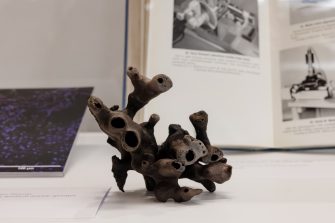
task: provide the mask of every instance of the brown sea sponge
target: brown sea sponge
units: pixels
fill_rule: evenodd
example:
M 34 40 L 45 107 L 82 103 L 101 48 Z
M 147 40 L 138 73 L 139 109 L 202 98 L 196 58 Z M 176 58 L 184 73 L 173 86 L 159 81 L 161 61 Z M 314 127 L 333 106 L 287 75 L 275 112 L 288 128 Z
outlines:
M 186 187 L 181 187 L 177 181 L 181 178 L 186 178 L 201 183 L 209 192 L 214 192 L 216 188 L 215 182 L 221 184 L 230 179 L 232 172 L 232 167 L 227 164 L 227 160 L 220 149 L 211 145 L 207 135 L 208 116 L 206 112 L 200 111 L 190 115 L 190 120 L 194 127 L 196 132 L 196 138 L 193 137 L 179 125 L 173 123 L 169 127 L 169 135 L 163 144 L 159 146 L 156 141 L 154 134 L 154 127 L 159 120 L 158 114 L 152 114 L 148 121 L 140 124 L 136 123 L 133 119 L 136 113 L 152 99 L 170 89 L 173 85 L 171 79 L 167 76 L 163 74 L 157 75 L 150 79 L 140 74 L 135 67 L 128 67 L 127 74 L 134 87 L 134 91 L 128 95 L 128 102 L 126 106 L 123 110 L 119 110 L 119 106 L 115 105 L 109 108 L 99 98 L 91 96 L 88 101 L 89 110 L 96 120 L 100 128 L 108 137 L 107 142 L 121 153 L 121 157 L 112 156 L 112 171 L 118 187 L 123 192 L 129 170 L 134 170 L 143 175 L 147 190 L 154 191 L 157 200 L 164 202 L 171 198 L 178 202 L 184 202 L 201 193 L 202 189 L 194 189 Z

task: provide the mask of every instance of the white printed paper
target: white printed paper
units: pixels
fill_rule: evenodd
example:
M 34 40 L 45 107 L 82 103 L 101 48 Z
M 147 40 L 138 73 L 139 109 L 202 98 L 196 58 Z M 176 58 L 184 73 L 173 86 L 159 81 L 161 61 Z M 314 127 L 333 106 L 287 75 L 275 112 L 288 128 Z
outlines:
M 13 189 L 7 188 L 5 189 L 0 189 L 0 218 L 46 218 L 50 219 L 53 218 L 89 218 L 94 217 L 108 193 L 110 189 L 104 188 L 25 188 L 21 189 L 17 188 Z

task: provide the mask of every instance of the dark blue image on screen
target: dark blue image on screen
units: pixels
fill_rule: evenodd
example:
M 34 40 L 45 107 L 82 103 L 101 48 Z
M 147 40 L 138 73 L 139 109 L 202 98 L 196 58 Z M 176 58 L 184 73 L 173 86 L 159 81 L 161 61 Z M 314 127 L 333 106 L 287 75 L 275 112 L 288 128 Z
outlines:
M 73 144 L 79 127 L 86 108 L 87 100 L 92 92 L 92 88 L 59 88 L 55 89 L 14 89 L 0 90 L 0 172 L 25 172 L 29 171 L 36 172 L 41 172 L 62 171 L 66 162 Z M 18 166 L 32 166 L 29 170 Z

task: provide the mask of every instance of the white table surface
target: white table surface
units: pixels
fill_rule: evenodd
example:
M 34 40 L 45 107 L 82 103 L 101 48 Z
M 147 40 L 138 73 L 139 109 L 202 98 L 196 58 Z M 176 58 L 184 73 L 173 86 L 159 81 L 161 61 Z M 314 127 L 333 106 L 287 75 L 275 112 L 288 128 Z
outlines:
M 335 222 L 335 150 L 311 152 L 292 152 L 288 153 L 280 152 L 260 153 L 238 152 L 225 152 L 229 163 L 233 165 L 233 174 L 231 180 L 221 185 L 217 185 L 217 190 L 214 194 L 205 191 L 200 195 L 185 203 L 176 203 L 171 200 L 165 203 L 157 202 L 153 195 L 146 192 L 142 176 L 133 171 L 129 172 L 128 178 L 125 187 L 126 192 L 122 193 L 118 190 L 111 172 L 111 156 L 116 154 L 116 150 L 105 143 L 106 137 L 101 135 L 87 135 L 82 134 L 77 141 L 69 160 L 65 177 L 31 178 L 0 178 L 0 188 L 48 187 L 112 187 L 111 191 L 100 210 L 95 218 L 89 219 L 11 219 L 1 220 L 1 209 L 0 213 L 0 223 L 23 222 L 88 222 L 92 223 L 113 222 L 157 222 L 161 223 L 194 222 L 235 222 L 280 223 L 293 222 L 316 223 Z M 202 185 L 186 180 L 181 180 L 180 184 L 200 188 Z

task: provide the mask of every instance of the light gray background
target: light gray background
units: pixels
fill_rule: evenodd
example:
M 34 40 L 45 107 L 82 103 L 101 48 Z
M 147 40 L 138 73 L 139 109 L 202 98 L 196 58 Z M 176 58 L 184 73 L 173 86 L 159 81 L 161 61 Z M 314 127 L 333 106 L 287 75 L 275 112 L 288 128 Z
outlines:
M 0 0 L 0 88 L 27 87 L 64 87 L 95 86 L 93 94 L 102 98 L 108 105 L 121 104 L 122 94 L 124 48 L 125 36 L 125 0 L 104 0 Z M 81 129 L 83 131 L 97 131 L 98 127 L 93 117 L 86 112 Z

